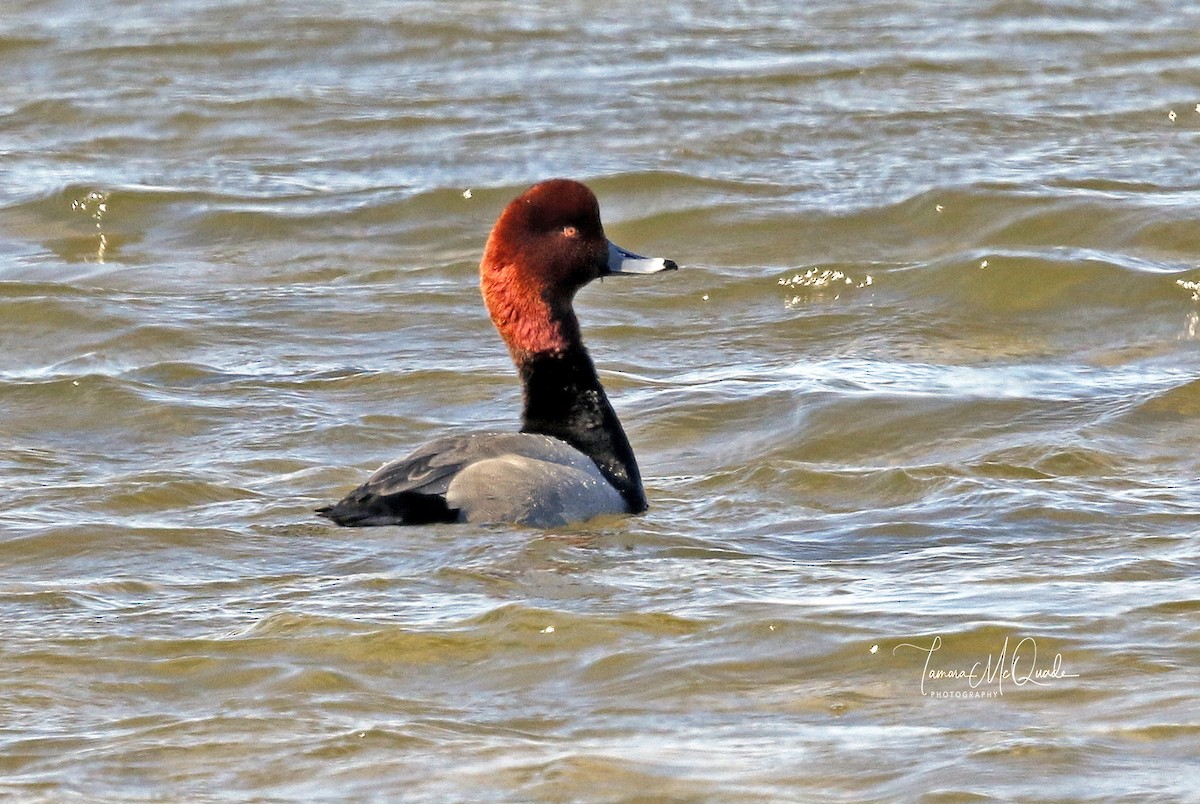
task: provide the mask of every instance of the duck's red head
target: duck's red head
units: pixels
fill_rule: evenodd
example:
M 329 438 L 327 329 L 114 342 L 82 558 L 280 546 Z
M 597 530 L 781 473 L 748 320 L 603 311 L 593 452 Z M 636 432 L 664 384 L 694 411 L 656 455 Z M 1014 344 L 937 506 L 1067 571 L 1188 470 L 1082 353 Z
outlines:
M 579 327 L 571 305 L 575 293 L 588 282 L 611 273 L 645 273 L 676 268 L 670 260 L 647 260 L 622 251 L 607 240 L 601 223 L 598 202 L 592 191 L 578 181 L 554 179 L 534 185 L 510 203 L 501 214 L 489 236 L 481 264 L 481 287 L 491 318 L 517 362 L 537 353 L 560 353 L 580 343 Z
M 589 188 L 577 182 L 558 179 L 535 184 L 505 208 L 491 231 L 481 265 L 481 288 L 492 320 L 516 358 L 522 353 L 561 352 L 579 338 L 578 326 L 571 311 L 571 302 L 577 289 L 601 275 L 607 263 L 607 242 L 600 219 L 598 202 Z

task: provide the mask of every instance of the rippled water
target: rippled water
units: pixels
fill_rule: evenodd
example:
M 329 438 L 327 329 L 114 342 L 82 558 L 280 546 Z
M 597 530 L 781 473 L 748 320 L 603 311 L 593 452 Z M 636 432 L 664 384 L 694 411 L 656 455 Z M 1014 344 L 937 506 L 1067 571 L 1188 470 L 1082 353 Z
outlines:
M 1068 2 L 645 4 L 186 2 L 85 4 L 16 0 L 0 23 L 0 618 L 0 793 L 23 799 L 377 798 L 539 800 L 1194 799 L 1200 740 L 1200 349 L 1200 8 L 1188 0 L 1135 3 Z M 477 297 L 481 245 L 499 209 L 530 182 L 558 174 L 586 180 L 599 194 L 609 235 L 628 248 L 678 259 L 679 273 L 592 286 L 579 297 L 586 338 L 638 454 L 652 507 L 648 515 L 547 532 L 499 527 L 337 530 L 310 514 L 413 445 L 454 428 L 515 426 L 519 397 L 511 367 Z

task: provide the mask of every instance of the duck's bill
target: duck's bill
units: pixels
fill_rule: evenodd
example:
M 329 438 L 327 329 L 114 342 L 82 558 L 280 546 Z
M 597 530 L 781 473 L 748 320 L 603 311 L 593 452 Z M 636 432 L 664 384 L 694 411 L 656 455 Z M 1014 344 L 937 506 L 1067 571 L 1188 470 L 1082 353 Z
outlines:
M 610 241 L 608 245 L 608 261 L 607 268 L 609 274 L 650 274 L 670 270 L 675 270 L 679 267 L 674 261 L 662 258 L 643 257 L 621 248 Z

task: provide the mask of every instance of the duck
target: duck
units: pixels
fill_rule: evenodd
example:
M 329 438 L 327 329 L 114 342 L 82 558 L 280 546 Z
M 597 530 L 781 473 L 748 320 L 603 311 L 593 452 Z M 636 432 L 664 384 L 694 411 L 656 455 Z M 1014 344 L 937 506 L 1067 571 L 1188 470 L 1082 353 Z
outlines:
M 467 432 L 442 436 L 383 466 L 337 503 L 317 509 L 317 514 L 341 526 L 429 525 L 439 523 L 513 524 L 544 528 L 583 522 L 605 514 L 643 514 L 649 505 L 634 453 L 584 344 L 572 300 L 587 283 L 610 276 L 655 274 L 679 268 L 671 259 L 644 257 L 615 245 L 604 234 L 597 197 L 584 183 L 560 178 L 535 183 L 506 205 L 488 236 L 480 265 L 480 289 L 491 320 L 506 345 L 523 389 L 519 432 Z

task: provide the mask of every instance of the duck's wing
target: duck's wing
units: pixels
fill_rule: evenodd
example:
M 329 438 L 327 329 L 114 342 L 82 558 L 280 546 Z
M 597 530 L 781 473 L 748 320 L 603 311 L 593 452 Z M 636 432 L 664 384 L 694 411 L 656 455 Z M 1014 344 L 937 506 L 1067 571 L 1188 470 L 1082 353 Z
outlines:
M 386 463 L 370 476 L 366 481 L 335 504 L 318 509 L 316 513 L 343 526 L 358 526 L 437 523 L 459 521 L 459 512 L 446 503 L 446 493 L 454 476 L 466 466 L 479 459 L 479 446 L 489 441 L 484 437 L 498 434 L 479 433 L 439 438 L 424 445 L 406 457 Z
M 529 517 L 501 513 L 495 501 L 520 495 L 536 482 L 538 490 L 553 486 L 548 480 L 595 483 L 604 480 L 589 458 L 558 439 L 536 434 L 483 432 L 443 437 L 428 443 L 408 456 L 381 466 L 367 481 L 333 505 L 317 509 L 317 514 L 345 526 L 400 525 L 464 521 L 518 521 Z

